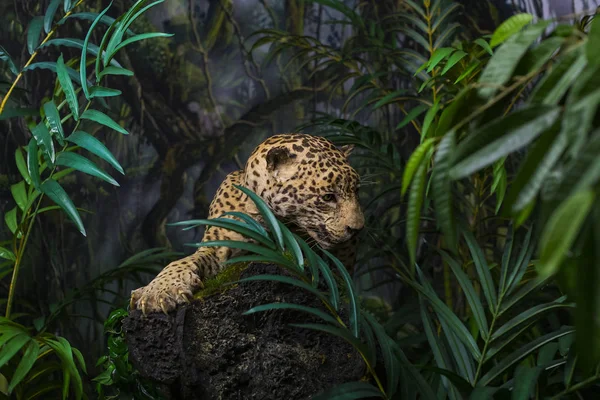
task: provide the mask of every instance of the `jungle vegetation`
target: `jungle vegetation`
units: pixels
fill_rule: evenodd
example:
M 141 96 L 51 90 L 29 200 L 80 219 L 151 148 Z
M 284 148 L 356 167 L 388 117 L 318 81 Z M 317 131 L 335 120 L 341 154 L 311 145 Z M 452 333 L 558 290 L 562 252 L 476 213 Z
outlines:
M 254 277 L 293 284 L 318 296 L 329 312 L 283 303 L 259 305 L 247 313 L 286 308 L 311 313 L 323 321 L 297 329 L 318 329 L 348 340 L 364 358 L 368 370 L 364 380 L 335 387 L 315 399 L 504 399 L 579 399 L 599 396 L 600 368 L 600 200 L 596 198 L 600 176 L 600 22 L 593 7 L 559 18 L 545 19 L 520 4 L 441 0 L 363 1 L 321 0 L 257 1 L 248 24 L 239 23 L 243 5 L 233 1 L 28 0 L 0 5 L 5 24 L 0 25 L 0 130 L 4 145 L 0 162 L 0 207 L 5 225 L 0 229 L 0 395 L 4 398 L 161 398 L 150 383 L 141 378 L 130 364 L 120 324 L 126 315 L 129 291 L 146 283 L 161 267 L 181 254 L 172 250 L 197 240 L 201 226 L 217 223 L 256 239 L 249 255 L 230 262 L 257 260 L 277 263 L 291 275 Z M 258 196 L 248 192 L 267 221 L 266 228 L 239 214 L 240 222 L 204 220 L 210 197 L 226 173 L 238 168 L 252 147 L 271 134 L 292 130 L 324 135 L 336 143 L 356 145 L 351 161 L 361 175 L 361 198 L 367 221 L 353 278 L 331 254 L 308 245 L 278 221 Z M 350 308 L 348 322 L 337 314 L 341 306 Z M 323 280 L 328 290 L 316 289 Z M 238 71 L 226 67 L 239 62 Z

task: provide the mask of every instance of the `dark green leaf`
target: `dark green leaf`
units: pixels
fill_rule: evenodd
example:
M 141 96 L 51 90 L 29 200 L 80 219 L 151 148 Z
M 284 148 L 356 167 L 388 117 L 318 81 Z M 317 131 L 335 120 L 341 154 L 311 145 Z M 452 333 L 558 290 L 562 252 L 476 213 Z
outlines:
M 16 257 L 12 251 L 7 249 L 3 247 L 0 247 L 0 258 L 6 259 L 12 261 L 16 261 Z
M 30 116 L 36 116 L 40 113 L 36 108 L 23 107 L 19 107 L 17 108 L 5 108 L 0 116 L 0 120 L 4 120 L 17 117 Z
M 25 332 L 21 331 L 21 333 L 16 335 L 6 342 L 0 351 L 0 365 L 5 366 L 19 350 L 31 340 L 30 336 Z
M 591 65 L 600 66 L 600 48 L 597 46 L 600 41 L 600 18 L 596 17 L 592 21 L 585 48 L 586 52 L 586 56 L 588 61 Z
M 437 113 L 440 107 L 439 100 L 428 110 L 428 111 L 425 116 L 422 128 L 421 135 L 421 141 L 423 141 L 428 135 L 429 129 L 432 124 Z
M 581 227 L 592 207 L 595 197 L 594 192 L 590 190 L 577 192 L 568 198 L 554 211 L 545 227 L 540 240 L 540 260 L 536 267 L 539 274 L 543 278 L 554 275 L 567 255 L 579 232 Z
M 44 17 L 44 32 L 49 33 L 52 27 L 54 17 L 59 5 L 62 1 L 63 0 L 52 0 L 49 5 L 46 11 L 46 13 Z
M 124 174 L 124 170 L 108 148 L 96 138 L 82 131 L 76 131 L 66 138 L 66 140 L 75 144 L 89 151 L 107 162 L 122 174 Z
M 366 382 L 348 382 L 333 387 L 312 397 L 313 400 L 349 400 L 378 397 L 383 398 L 383 394 L 378 389 Z
M 37 48 L 39 43 L 40 35 L 43 25 L 43 17 L 39 16 L 35 16 L 32 20 L 29 25 L 27 35 L 27 46 L 29 54 L 33 54 Z
M 328 314 L 316 308 L 296 304 L 288 303 L 272 303 L 256 306 L 247 311 L 242 314 L 247 315 L 255 313 L 260 312 L 283 309 L 289 309 L 309 313 L 319 317 L 325 321 L 335 325 L 339 326 L 339 322 L 335 318 Z
M 400 129 L 412 122 L 412 121 L 420 115 L 427 110 L 428 110 L 429 106 L 425 104 L 421 104 L 411 109 L 410 111 L 402 121 L 396 126 L 396 130 Z
M 81 85 L 86 98 L 89 100 L 90 98 L 87 82 L 86 74 L 87 60 L 87 56 L 89 41 L 94 28 L 111 6 L 112 5 L 112 1 L 96 18 L 92 23 L 88 31 L 83 44 L 80 62 L 80 75 Z M 93 110 L 87 110 L 84 114 L 84 116 L 86 112 Z
M 345 284 L 347 297 L 349 302 L 349 317 L 351 329 L 355 337 L 359 338 L 359 320 L 358 303 L 355 289 L 353 285 L 352 278 L 345 267 L 339 259 L 338 259 L 326 250 L 323 250 L 324 254 L 330 259 L 337 268 L 338 272 L 342 277 Z
M 277 220 L 272 212 L 260 197 L 254 193 L 250 190 L 241 186 L 233 185 L 238 189 L 245 193 L 254 202 L 265 221 L 265 223 L 270 232 L 275 236 L 276 243 L 277 243 L 280 249 L 284 248 L 283 240 L 283 236 Z
M 15 152 L 15 161 L 18 169 L 21 175 L 27 184 L 31 184 L 31 178 L 27 169 L 27 165 L 21 149 L 22 148 L 18 147 Z
M 49 131 L 44 122 L 40 122 L 39 124 L 34 127 L 31 131 L 38 145 L 40 146 L 47 161 L 54 164 L 55 158 L 55 150 L 53 141 Z
M 76 208 L 64 190 L 57 182 L 52 179 L 48 179 L 40 187 L 41 191 L 64 210 L 70 218 L 76 225 L 79 231 L 86 237 L 86 233 L 82 221 Z
M 367 313 L 364 313 L 365 318 L 373 329 L 378 340 L 383 357 L 385 366 L 387 387 L 386 394 L 390 399 L 394 394 L 398 385 L 400 368 L 399 361 L 395 355 L 393 350 L 394 342 L 386 333 L 384 329 L 374 317 Z
M 453 166 L 450 172 L 452 179 L 461 179 L 524 147 L 553 125 L 560 115 L 560 109 L 556 107 L 540 106 L 533 106 L 515 112 L 507 116 L 495 120 L 481 128 L 478 132 L 471 133 L 458 147 L 456 159 L 460 161 Z
M 19 72 L 10 55 L 6 50 L 4 47 L 0 46 L 0 61 L 1 61 L 8 64 L 9 69 L 14 75 L 18 75 Z
M 59 38 L 57 39 L 51 39 L 44 43 L 41 47 L 54 46 L 64 46 L 78 49 L 83 50 L 85 42 L 79 39 L 71 38 Z M 100 48 L 96 45 L 88 42 L 86 49 L 87 53 L 91 54 L 98 57 L 100 52 Z M 121 65 L 116 61 L 112 59 L 111 64 L 117 68 L 121 68 Z
M 90 88 L 90 98 L 103 97 L 112 97 L 121 95 L 123 93 L 119 90 L 105 87 L 97 86 L 95 86 Z
M 82 20 L 93 21 L 97 19 L 99 14 L 94 12 L 83 12 L 79 13 L 74 13 L 60 20 L 57 24 L 63 24 L 69 19 L 73 18 Z M 115 23 L 115 19 L 107 15 L 103 15 L 100 19 L 100 23 L 110 26 Z M 127 34 L 132 35 L 135 33 L 128 28 Z
M 132 76 L 135 74 L 131 71 L 123 68 L 120 68 L 112 66 L 108 66 L 101 71 L 98 76 L 98 79 L 101 79 L 103 76 L 108 75 L 119 75 Z
M 191 220 L 169 224 L 172 226 L 195 225 L 193 226 L 205 225 L 218 227 L 234 231 L 242 235 L 261 243 L 274 251 L 276 248 L 270 239 L 265 235 L 251 228 L 246 224 L 232 219 L 224 218 L 214 218 L 212 219 Z
M 575 80 L 579 77 L 586 64 L 585 58 L 580 51 L 570 51 L 561 57 L 553 67 L 551 71 L 544 78 L 535 88 L 530 98 L 531 103 L 537 103 L 550 105 L 554 105 L 558 104 L 565 94 L 570 88 Z
M 59 144 L 64 145 L 64 133 L 59 112 L 53 100 L 51 100 L 43 104 L 44 111 L 48 122 L 50 127 L 50 134 L 56 137 Z
M 31 181 L 34 186 L 36 190 L 40 190 L 41 180 L 39 169 L 38 154 L 38 148 L 37 141 L 33 137 L 29 143 L 27 153 L 27 167 L 30 178 L 31 176 Z
M 425 165 L 424 159 L 427 154 L 432 147 L 436 140 L 432 138 L 428 138 L 423 141 L 413 152 L 410 157 L 404 169 L 402 183 L 401 195 L 404 196 L 415 174 L 421 165 Z
M 108 116 L 101 112 L 96 110 L 88 109 L 81 116 L 82 119 L 88 119 L 108 127 L 119 132 L 123 134 L 127 134 L 129 133 L 116 122 Z
M 101 169 L 94 163 L 90 160 L 76 153 L 70 152 L 60 152 L 56 160 L 56 164 L 60 165 L 80 171 L 90 175 L 95 176 L 108 182 L 115 186 L 119 186 L 118 182 L 114 180 L 111 176 Z
M 38 69 L 47 69 L 53 72 L 57 73 L 57 63 L 51 62 L 39 62 L 28 65 L 23 71 Z M 64 66 L 70 78 L 76 82 L 77 84 L 81 85 L 80 77 L 78 72 L 67 66 Z
M 413 267 L 416 262 L 416 257 L 417 243 L 419 235 L 420 220 L 421 216 L 421 211 L 425 194 L 425 186 L 427 175 L 427 171 L 429 162 L 429 158 L 427 157 L 418 168 L 412 183 L 408 203 L 406 229 L 406 241 L 410 259 L 410 270 L 413 271 Z
M 305 264 L 304 257 L 301 250 L 297 240 L 294 235 L 284 224 L 280 222 L 280 228 L 283 234 L 286 251 L 290 252 L 294 258 L 297 265 L 300 270 L 304 271 Z M 269 241 L 272 246 L 274 244 L 270 241 Z
M 65 95 L 66 99 L 75 121 L 79 121 L 79 106 L 78 101 L 73 84 L 70 77 L 63 60 L 63 55 L 61 54 L 57 61 L 56 68 L 57 75 L 61 86 Z
M 63 8 L 65 13 L 69 11 L 71 8 L 71 0 L 64 0 L 64 3 Z
M 18 384 L 25 378 L 32 368 L 38 356 L 39 352 L 39 346 L 37 342 L 32 339 L 27 346 L 22 358 L 19 363 L 13 375 L 8 388 L 8 392 L 11 393 Z
M 109 56 L 111 58 L 121 49 L 130 44 L 135 42 L 152 38 L 161 37 L 170 37 L 174 34 L 170 34 L 161 32 L 148 32 L 150 33 L 145 33 L 134 36 L 127 39 L 115 47 L 113 54 Z
M 533 392 L 539 376 L 544 369 L 540 367 L 531 367 L 524 365 L 520 365 L 516 368 L 515 375 L 515 382 L 512 396 L 512 400 L 528 400 Z
M 17 219 L 17 207 L 14 207 L 14 208 L 7 212 L 6 212 L 4 217 L 7 225 L 10 231 L 14 234 L 16 231 L 18 226 Z
M 481 248 L 478 244 L 475 238 L 471 232 L 465 231 L 464 236 L 468 246 L 482 287 L 491 312 L 494 313 L 497 305 L 497 294 L 493 279 L 492 278 L 491 273 L 483 252 Z

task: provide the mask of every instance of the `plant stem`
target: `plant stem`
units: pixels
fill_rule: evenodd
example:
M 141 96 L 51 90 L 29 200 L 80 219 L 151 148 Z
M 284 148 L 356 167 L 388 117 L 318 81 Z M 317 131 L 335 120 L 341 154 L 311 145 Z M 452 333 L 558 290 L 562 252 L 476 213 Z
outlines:
M 8 90 L 2 101 L 0 105 L 0 116 L 3 111 L 10 96 L 14 90 L 17 84 L 20 80 L 22 76 L 24 71 L 34 60 L 38 53 L 40 47 L 48 41 L 54 34 L 58 28 L 58 24 L 54 24 L 53 28 L 49 32 L 44 39 L 37 47 L 37 48 L 30 57 L 26 64 L 24 66 L 19 73 Z M 78 6 L 86 0 L 80 0 L 64 15 L 63 19 L 71 15 L 77 6 Z
M 19 271 L 30 234 L 32 230 L 35 219 L 44 196 L 42 191 L 38 200 L 32 215 L 27 229 L 19 244 L 19 247 L 15 249 L 16 259 L 11 279 L 7 301 L 5 316 L 8 319 L 12 310 L 12 306 L 15 294 Z M 72 132 L 76 132 L 81 120 L 80 118 L 75 125 Z M 54 166 L 47 179 L 50 179 L 56 170 L 56 166 Z M 88 101 L 84 109 L 84 113 L 90 106 L 92 101 Z M 68 144 L 65 144 L 62 149 L 61 152 L 65 150 Z M 80 0 L 79 4 L 84 0 Z
M 572 386 L 568 388 L 556 395 L 551 398 L 551 400 L 557 400 L 563 398 L 565 395 L 584 388 L 584 387 L 594 383 L 595 382 L 600 380 L 600 375 L 595 375 L 591 377 Z

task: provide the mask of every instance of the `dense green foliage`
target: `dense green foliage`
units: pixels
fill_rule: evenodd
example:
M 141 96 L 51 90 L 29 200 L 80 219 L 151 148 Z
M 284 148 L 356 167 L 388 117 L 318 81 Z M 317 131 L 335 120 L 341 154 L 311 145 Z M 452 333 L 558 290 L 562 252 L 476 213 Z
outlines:
M 338 47 L 306 34 L 297 20 L 256 31 L 245 42 L 226 2 L 213 16 L 213 23 L 194 35 L 203 58 L 209 102 L 216 105 L 206 55 L 237 34 L 248 74 L 271 100 L 269 86 L 256 73 L 274 67 L 291 91 L 313 91 L 331 112 L 316 114 L 297 129 L 358 147 L 351 161 L 362 175 L 361 192 L 367 223 L 355 278 L 358 289 L 334 256 L 308 245 L 278 221 L 260 198 L 248 191 L 267 223 L 266 229 L 249 218 L 184 221 L 172 225 L 191 228 L 214 223 L 253 238 L 257 244 L 209 242 L 202 246 L 224 245 L 243 248 L 251 253 L 229 262 L 267 261 L 279 264 L 290 274 L 252 277 L 291 284 L 315 294 L 328 312 L 286 303 L 259 305 L 247 313 L 279 309 L 296 309 L 322 318 L 322 324 L 298 325 L 298 329 L 318 329 L 339 336 L 355 347 L 367 364 L 367 380 L 342 385 L 314 397 L 321 399 L 385 398 L 389 399 L 580 398 L 597 394 L 600 377 L 600 286 L 598 164 L 600 85 L 600 19 L 588 14 L 571 25 L 536 20 L 531 14 L 515 14 L 489 34 L 472 33 L 463 18 L 468 11 L 452 0 L 417 0 L 366 2 L 352 8 L 340 0 L 314 0 L 321 10 L 335 11 L 341 19 L 328 21 L 351 32 Z M 86 363 L 82 354 L 61 335 L 59 318 L 70 305 L 84 300 L 97 301 L 99 292 L 119 292 L 108 283 L 126 281 L 141 272 L 151 272 L 175 255 L 160 248 L 141 252 L 69 294 L 44 315 L 23 303 L 18 310 L 17 282 L 39 218 L 62 212 L 80 233 L 86 235 L 80 212 L 61 184 L 75 170 L 118 186 L 101 164 L 125 173 L 114 154 L 91 133 L 98 125 L 125 135 L 129 131 L 108 115 L 122 91 L 105 85 L 133 75 L 114 55 L 130 43 L 167 34 L 135 32 L 136 20 L 159 2 L 137 1 L 115 20 L 102 12 L 76 10 L 84 1 L 51 0 L 43 13 L 29 22 L 25 43 L 31 57 L 22 67 L 0 46 L 0 58 L 12 82 L 2 88 L 1 120 L 23 118 L 32 136 L 27 145 L 17 149 L 13 160 L 22 178 L 9 186 L 14 202 L 3 217 L 13 239 L 0 243 L 0 277 L 11 279 L 0 330 L 0 392 L 25 399 L 47 395 L 80 398 L 84 390 Z M 98 360 L 94 389 L 102 397 L 159 398 L 152 385 L 140 378 L 130 364 L 120 324 L 127 311 L 119 308 L 106 318 L 107 354 Z M 26 108 L 17 85 L 26 72 L 40 69 L 50 70 L 55 81 L 51 95 Z M 36 61 L 40 49 L 62 46 L 77 50 L 73 58 L 57 53 L 55 61 Z M 71 23 L 84 23 L 81 39 L 57 37 L 56 32 Z M 378 296 L 384 285 L 401 294 L 390 304 Z M 350 318 L 345 322 L 337 312 L 348 306 Z M 198 180 L 206 184 L 215 166 Z M 180 171 L 166 162 L 169 173 Z M 316 288 L 323 281 L 328 290 Z M 229 123 L 219 114 L 221 124 Z

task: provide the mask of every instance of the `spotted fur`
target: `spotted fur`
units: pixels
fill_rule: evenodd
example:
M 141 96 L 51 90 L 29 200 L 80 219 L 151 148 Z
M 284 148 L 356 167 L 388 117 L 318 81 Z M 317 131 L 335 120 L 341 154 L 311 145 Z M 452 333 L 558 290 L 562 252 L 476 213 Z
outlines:
M 349 269 L 353 266 L 356 246 L 356 235 L 364 226 L 364 219 L 358 200 L 359 176 L 346 160 L 352 149 L 351 145 L 338 148 L 325 138 L 301 134 L 282 134 L 271 137 L 258 146 L 249 157 L 244 169 L 229 174 L 219 188 L 210 206 L 209 218 L 221 217 L 224 212 L 237 211 L 246 213 L 259 222 L 263 222 L 254 203 L 233 185 L 242 185 L 257 193 L 286 225 L 309 241 L 313 241 L 337 255 Z M 131 297 L 131 308 L 142 308 L 144 313 L 160 311 L 167 312 L 174 309 L 178 304 L 189 301 L 195 291 L 202 287 L 202 279 L 217 275 L 226 260 L 239 254 L 239 250 L 222 247 L 201 247 L 194 254 L 169 264 L 147 286 L 134 290 Z M 216 227 L 208 227 L 202 241 L 225 240 L 249 241 L 236 232 Z

